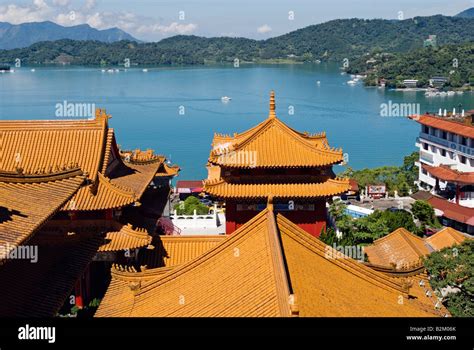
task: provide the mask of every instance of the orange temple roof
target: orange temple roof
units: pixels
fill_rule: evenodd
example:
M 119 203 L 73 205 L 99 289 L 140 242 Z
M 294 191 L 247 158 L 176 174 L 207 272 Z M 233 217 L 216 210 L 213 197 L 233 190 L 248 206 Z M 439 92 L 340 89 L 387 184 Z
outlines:
M 338 254 L 333 249 L 307 233 L 280 214 L 274 214 L 270 206 L 206 252 L 187 262 L 172 268 L 162 268 L 140 271 L 130 268 L 112 268 L 112 281 L 96 313 L 96 317 L 156 317 L 171 316 L 175 317 L 264 316 L 375 316 L 441 316 L 440 312 L 424 300 L 420 300 L 410 292 L 410 286 L 402 279 L 389 277 L 347 257 L 328 258 L 328 250 Z
M 0 172 L 0 247 L 5 248 L 8 243 L 10 249 L 24 243 L 75 193 L 84 182 L 85 177 L 80 169 L 74 168 L 59 171 L 55 173 L 35 174 L 27 174 L 8 172 Z M 0 249 L 0 262 L 6 255 L 8 249 Z
M 450 227 L 446 227 L 433 235 L 425 239 L 428 244 L 436 251 L 459 244 L 463 242 L 468 238 L 458 231 Z
M 61 210 L 100 210 L 120 207 L 134 203 L 139 200 L 148 185 L 156 175 L 161 176 L 164 172 L 173 177 L 179 171 L 179 167 L 170 167 L 164 164 L 165 160 L 164 156 L 156 156 L 149 150 L 144 152 L 137 150 L 131 153 L 131 157 L 128 162 L 122 159 L 115 138 L 114 130 L 108 127 L 109 116 L 103 110 L 97 109 L 95 119 L 89 120 L 62 120 L 0 121 L 0 131 L 2 135 L 3 157 L 1 166 L 4 171 L 15 171 L 19 168 L 28 173 L 53 171 L 67 166 L 78 165 L 87 176 L 90 184 L 80 190 Z
M 98 251 L 101 252 L 112 251 L 116 251 L 139 248 L 148 246 L 152 240 L 152 236 L 148 235 L 147 231 L 144 229 L 134 228 L 129 224 L 121 227 L 120 230 L 108 232 L 105 237 L 105 243 L 99 247 Z
M 337 195 L 345 192 L 350 189 L 349 179 L 328 179 L 327 181 L 319 183 L 308 183 L 264 184 L 233 184 L 226 182 L 222 179 L 216 180 L 208 180 L 205 182 L 204 191 L 211 195 L 222 198 L 266 198 L 270 196 L 277 198 L 303 198 L 326 197 Z
M 274 93 L 272 92 L 270 100 L 270 114 L 266 120 L 254 127 L 240 134 L 229 136 L 215 134 L 209 159 L 209 163 L 217 165 L 240 168 L 265 167 L 313 167 L 330 165 L 339 163 L 343 161 L 343 155 L 342 150 L 329 147 L 324 133 L 316 135 L 301 133 L 290 128 L 276 117 L 275 108 Z
M 429 249 L 422 238 L 415 235 L 403 228 L 399 228 L 391 233 L 374 241 L 374 244 L 364 247 L 364 251 L 368 256 L 369 262 L 374 264 L 384 266 L 394 266 L 397 268 L 401 268 L 409 265 L 418 264 L 422 257 L 430 253 Z
M 403 228 L 399 228 L 386 236 L 377 240 L 371 245 L 364 247 L 364 250 L 368 257 L 370 263 L 382 267 L 392 267 L 396 269 L 405 269 L 411 267 L 418 266 L 422 258 L 431 253 L 453 245 L 462 243 L 467 238 L 459 232 L 451 228 L 446 228 L 427 238 L 422 238 L 415 235 Z
M 138 259 L 141 266 L 146 266 L 150 268 L 159 267 L 173 267 L 187 262 L 193 259 L 209 250 L 225 239 L 225 235 L 221 235 L 217 236 L 162 236 L 154 237 L 152 243 L 154 249 L 145 251 L 141 253 Z

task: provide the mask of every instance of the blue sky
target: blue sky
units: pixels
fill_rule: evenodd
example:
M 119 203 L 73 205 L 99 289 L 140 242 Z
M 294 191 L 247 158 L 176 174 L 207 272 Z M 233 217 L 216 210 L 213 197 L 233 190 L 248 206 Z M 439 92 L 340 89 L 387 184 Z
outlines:
M 453 15 L 469 7 L 474 7 L 474 0 L 289 0 L 104 0 L 0 0 L 0 21 L 15 23 L 49 20 L 66 26 L 87 23 L 96 28 L 101 29 L 116 26 L 143 40 L 153 41 L 177 34 L 191 34 L 207 36 L 241 36 L 260 39 L 276 36 L 311 24 L 315 24 L 338 18 L 377 18 L 396 19 L 400 14 L 405 18 L 437 14 Z

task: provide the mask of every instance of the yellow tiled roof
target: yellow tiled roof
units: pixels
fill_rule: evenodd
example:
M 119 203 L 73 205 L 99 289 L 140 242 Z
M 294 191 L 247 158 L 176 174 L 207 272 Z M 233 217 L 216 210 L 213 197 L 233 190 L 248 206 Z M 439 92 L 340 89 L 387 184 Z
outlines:
M 439 315 L 433 308 L 427 308 L 425 303 L 406 297 L 412 294 L 405 282 L 377 272 L 350 258 L 328 258 L 328 252 L 333 249 L 307 233 L 279 213 L 277 219 L 292 286 L 293 292 L 297 298 L 300 316 L 347 317 L 378 317 L 434 316 Z
M 365 247 L 364 249 L 371 264 L 387 267 L 392 266 L 397 269 L 401 269 L 413 266 L 419 265 L 422 257 L 429 254 L 433 251 L 437 251 L 447 247 L 462 243 L 467 238 L 459 232 L 451 228 L 446 228 L 427 238 L 421 238 L 402 228 L 396 230 L 388 235 L 377 240 L 371 245 Z
M 49 174 L 24 174 L 0 172 L 0 246 L 7 244 L 14 246 L 22 244 L 48 220 L 78 189 L 83 184 L 85 177 L 80 169 L 76 168 Z M 0 261 L 4 258 L 6 253 L 5 249 L 0 249 Z
M 222 198 L 266 198 L 272 195 L 274 198 L 323 197 L 338 195 L 345 192 L 350 188 L 349 179 L 330 179 L 321 183 L 301 183 L 273 184 L 266 183 L 262 184 L 243 184 L 229 183 L 222 179 L 217 180 L 208 180 L 205 182 L 204 191 L 209 194 Z
M 159 267 L 171 267 L 183 264 L 197 257 L 214 247 L 225 239 L 225 235 L 220 235 L 218 236 L 159 236 L 155 237 L 151 244 L 154 246 L 154 250 L 149 250 L 140 254 L 139 259 L 140 265 L 145 265 L 150 268 Z
M 22 168 L 25 173 L 31 173 L 41 170 L 48 172 L 66 165 L 77 164 L 94 182 L 99 171 L 100 171 L 106 143 L 107 129 L 107 117 L 99 113 L 97 118 L 92 120 L 36 120 L 0 121 L 0 131 L 2 135 L 2 161 L 0 169 L 7 171 L 14 171 L 18 168 Z
M 376 265 L 387 266 L 394 266 L 397 268 L 402 268 L 419 263 L 422 257 L 430 253 L 428 247 L 423 239 L 411 233 L 402 227 L 393 232 L 377 240 L 371 245 L 365 247 L 364 250 L 367 255 L 370 262 Z
M 91 120 L 42 120 L 20 121 L 0 121 L 0 132 L 2 136 L 2 159 L 0 159 L 0 169 L 7 171 L 15 171 L 19 169 L 26 173 L 58 171 L 66 166 L 79 166 L 88 177 L 90 185 L 81 189 L 61 210 L 100 210 L 125 206 L 139 200 L 147 186 L 153 179 L 159 168 L 163 166 L 164 156 L 154 156 L 149 150 L 139 157 L 136 163 L 125 164 L 121 159 L 113 130 L 108 127 L 108 116 L 104 110 L 97 109 L 96 118 Z
M 298 132 L 290 128 L 276 117 L 274 109 L 274 95 L 272 91 L 270 106 L 270 115 L 266 120 L 247 131 L 233 136 L 215 135 L 209 159 L 209 163 L 217 165 L 246 168 L 257 167 L 310 167 L 332 165 L 343 161 L 343 154 L 341 149 L 333 149 L 328 146 L 325 134 L 313 135 Z M 254 157 L 255 163 L 249 161 L 249 156 Z
M 267 220 L 267 213 L 262 213 L 250 221 L 209 251 L 161 276 L 149 281 L 136 282 L 134 291 L 135 295 L 132 310 L 126 309 L 124 314 L 120 313 L 121 305 L 115 303 L 115 310 L 104 310 L 101 305 L 96 313 L 98 317 L 111 315 L 126 316 L 290 316 L 290 308 L 288 303 L 289 289 L 286 279 L 281 255 L 276 254 L 278 245 L 276 232 Z M 103 300 L 110 306 L 108 293 Z
M 275 218 L 274 213 L 267 208 L 212 249 L 190 261 L 167 271 L 156 269 L 139 272 L 129 271 L 113 272 L 111 286 L 97 312 L 96 317 L 121 316 L 266 316 L 289 316 L 297 314 L 302 316 L 439 316 L 438 312 L 423 302 L 410 298 L 409 286 L 405 281 L 389 277 L 347 257 L 332 258 L 327 254 L 331 248 L 307 233 L 280 214 Z
M 446 227 L 433 235 L 427 238 L 426 237 L 426 242 L 435 250 L 440 250 L 444 248 L 453 246 L 461 243 L 468 238 L 466 237 L 456 230 L 450 227 Z
M 129 224 L 121 227 L 119 231 L 113 231 L 107 233 L 105 238 L 106 242 L 98 248 L 98 252 L 111 251 L 117 251 L 122 250 L 139 248 L 147 246 L 151 243 L 153 237 L 149 235 L 145 229 L 135 229 Z
M 165 162 L 164 161 L 158 170 L 155 176 L 160 177 L 176 176 L 180 170 L 180 167 L 176 165 L 169 165 Z

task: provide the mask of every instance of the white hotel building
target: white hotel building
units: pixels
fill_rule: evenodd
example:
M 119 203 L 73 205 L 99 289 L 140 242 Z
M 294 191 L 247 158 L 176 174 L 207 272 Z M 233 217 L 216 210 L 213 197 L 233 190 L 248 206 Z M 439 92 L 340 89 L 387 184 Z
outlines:
M 410 117 L 421 125 L 421 130 L 416 145 L 420 148 L 419 169 L 419 187 L 430 192 L 421 192 L 417 194 L 420 198 L 425 199 L 436 209 L 436 213 L 443 225 L 450 226 L 467 233 L 474 234 L 474 111 L 470 111 L 464 118 L 458 115 L 443 117 L 428 114 Z

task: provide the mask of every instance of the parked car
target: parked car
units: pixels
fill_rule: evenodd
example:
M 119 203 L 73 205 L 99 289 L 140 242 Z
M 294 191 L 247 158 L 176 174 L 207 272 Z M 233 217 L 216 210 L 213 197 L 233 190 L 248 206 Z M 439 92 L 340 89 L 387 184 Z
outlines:
M 210 206 L 214 205 L 213 204 L 213 202 L 211 200 L 207 199 L 200 199 L 200 202 L 205 205 Z

